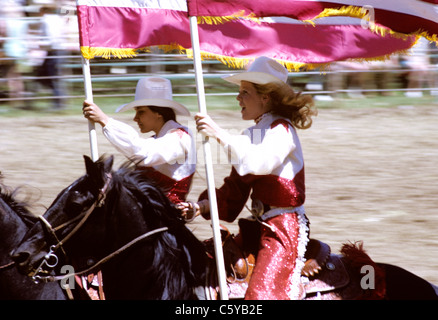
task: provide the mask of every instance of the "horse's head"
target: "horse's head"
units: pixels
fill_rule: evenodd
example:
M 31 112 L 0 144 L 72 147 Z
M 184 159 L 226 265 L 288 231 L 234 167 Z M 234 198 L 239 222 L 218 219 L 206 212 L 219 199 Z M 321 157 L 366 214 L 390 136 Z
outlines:
M 30 279 L 18 273 L 16 268 L 8 267 L 13 265 L 9 254 L 19 243 L 31 226 L 37 222 L 38 218 L 29 211 L 27 202 L 16 199 L 19 188 L 13 190 L 0 183 L 0 280 L 0 300 L 33 300 L 37 299 L 46 300 L 63 300 L 67 299 L 58 283 L 36 285 Z
M 113 162 L 113 157 L 99 159 L 98 161 L 94 162 L 88 157 L 84 155 L 86 170 L 86 174 L 74 182 L 60 193 L 48 209 L 40 219 L 40 223 L 35 223 L 12 254 L 13 258 L 17 264 L 21 272 L 33 276 L 39 272 L 46 270 L 45 267 L 55 267 L 58 261 L 59 254 L 67 251 L 68 243 L 71 237 L 74 237 L 78 233 L 86 232 L 82 226 L 92 215 L 96 208 L 100 207 L 105 199 L 107 190 L 111 180 L 111 173 Z M 99 234 L 99 230 L 87 230 L 89 235 L 88 241 L 93 241 L 95 235 Z

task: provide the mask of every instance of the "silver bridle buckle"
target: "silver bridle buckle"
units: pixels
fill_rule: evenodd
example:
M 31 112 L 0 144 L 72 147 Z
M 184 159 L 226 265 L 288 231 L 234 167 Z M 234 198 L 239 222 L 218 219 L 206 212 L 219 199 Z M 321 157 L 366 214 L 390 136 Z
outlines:
M 33 277 L 32 275 L 32 280 L 36 283 L 38 283 L 44 278 L 38 275 L 41 271 L 44 271 L 44 266 L 46 266 L 50 268 L 54 268 L 58 264 L 58 260 L 59 262 L 57 255 L 53 252 L 55 252 L 56 248 L 55 246 L 51 246 L 49 251 L 44 257 L 41 263 L 35 271 Z

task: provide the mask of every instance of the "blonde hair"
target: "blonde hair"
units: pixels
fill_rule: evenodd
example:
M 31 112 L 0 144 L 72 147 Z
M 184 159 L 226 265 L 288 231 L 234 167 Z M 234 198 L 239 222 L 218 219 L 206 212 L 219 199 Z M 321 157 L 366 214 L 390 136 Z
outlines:
M 306 129 L 311 127 L 312 123 L 312 116 L 316 116 L 318 113 L 314 103 L 313 98 L 309 95 L 301 95 L 301 92 L 295 93 L 292 87 L 285 83 L 270 83 L 263 85 L 253 83 L 254 86 L 259 94 L 267 94 L 270 98 L 270 102 L 271 112 L 291 120 L 293 126 L 300 129 Z

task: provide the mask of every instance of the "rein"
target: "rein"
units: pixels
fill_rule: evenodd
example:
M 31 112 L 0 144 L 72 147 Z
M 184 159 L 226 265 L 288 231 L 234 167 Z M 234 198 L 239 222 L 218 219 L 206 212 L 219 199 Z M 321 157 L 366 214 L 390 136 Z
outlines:
M 9 263 L 4 265 L 0 266 L 0 270 L 5 269 L 15 264 L 15 262 L 13 261 Z
M 34 276 L 34 280 L 42 280 L 45 282 L 58 281 L 69 277 L 76 276 L 80 276 L 88 273 L 97 267 L 105 263 L 116 256 L 129 248 L 139 242 L 155 234 L 167 231 L 169 227 L 161 227 L 148 232 L 139 236 L 112 253 L 106 256 L 90 267 L 82 271 L 71 274 L 64 275 L 60 276 L 45 276 L 47 277 Z

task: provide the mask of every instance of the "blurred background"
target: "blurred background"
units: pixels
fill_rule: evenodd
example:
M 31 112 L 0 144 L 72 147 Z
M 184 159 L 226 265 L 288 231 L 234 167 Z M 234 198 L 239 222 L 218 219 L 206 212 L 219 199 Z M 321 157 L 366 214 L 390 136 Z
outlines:
M 72 0 L 0 0 L 0 114 L 14 116 L 33 111 L 69 113 L 76 111 L 83 98 L 83 82 L 76 13 L 76 2 Z M 307 92 L 313 95 L 321 107 L 342 106 L 346 101 L 358 106 L 371 104 L 389 105 L 429 103 L 438 102 L 438 49 L 435 44 L 421 39 L 408 55 L 394 55 L 390 60 L 382 62 L 340 62 L 332 64 L 329 70 L 316 70 L 290 73 L 289 81 L 296 90 Z M 126 100 L 126 96 L 132 96 L 138 79 L 148 74 L 161 74 L 173 81 L 175 97 L 196 111 L 196 93 L 192 60 L 179 53 L 164 53 L 158 49 L 153 49 L 148 53 L 139 54 L 136 58 L 126 59 L 104 59 L 96 58 L 91 61 L 91 68 L 94 96 L 98 101 L 112 110 Z M 206 91 L 210 107 L 227 108 L 227 105 L 235 105 L 234 101 L 229 104 L 224 103 L 229 97 L 234 100 L 236 88 L 221 79 L 222 75 L 236 71 L 215 60 L 205 60 L 203 64 Z

